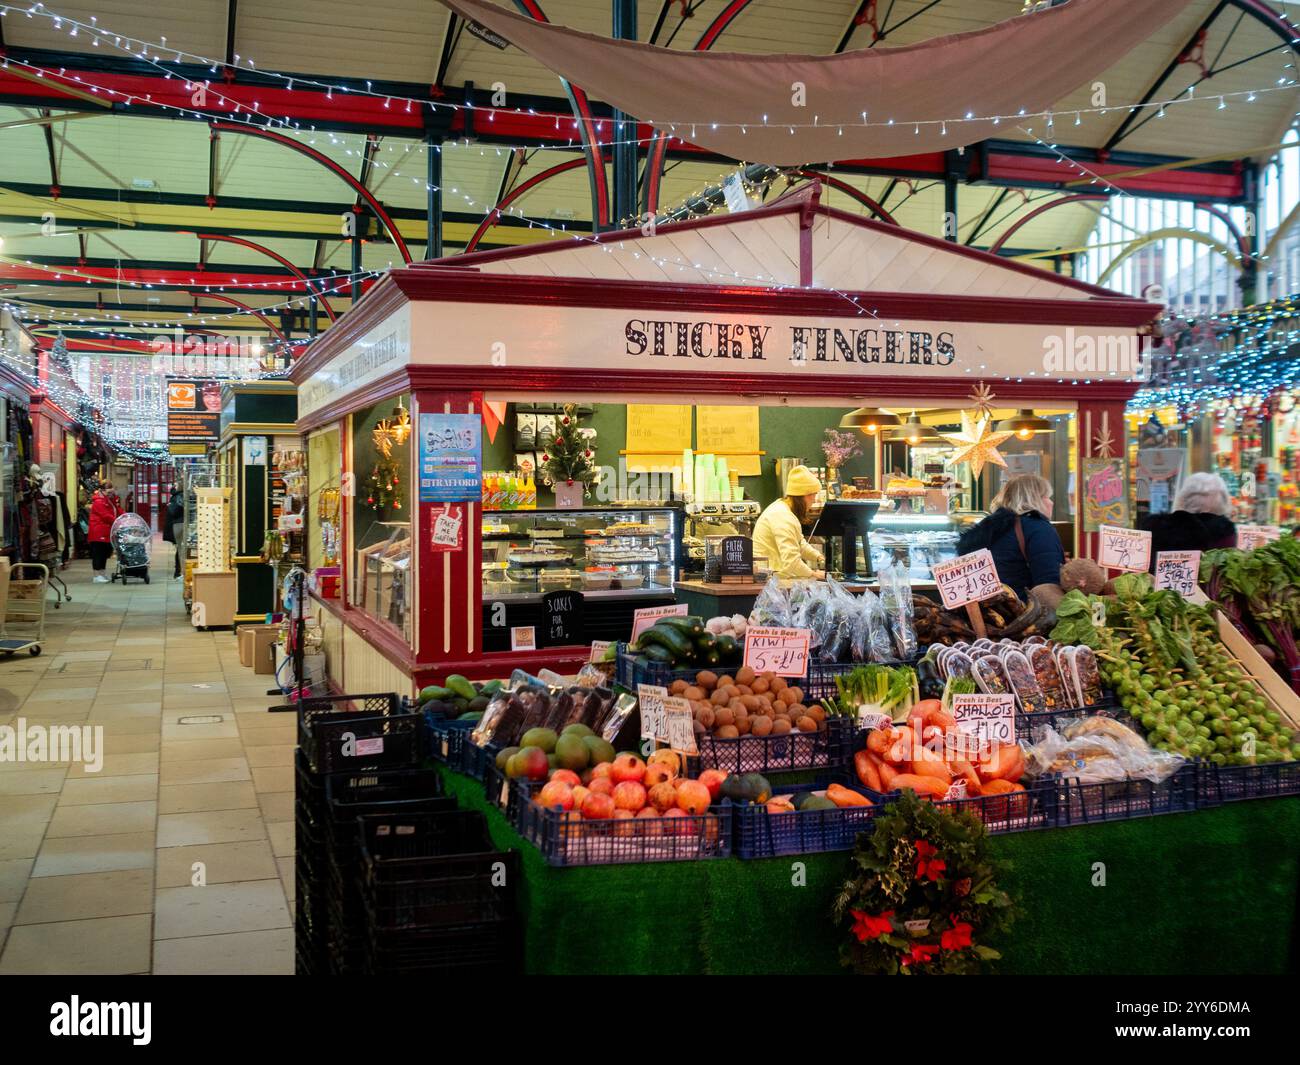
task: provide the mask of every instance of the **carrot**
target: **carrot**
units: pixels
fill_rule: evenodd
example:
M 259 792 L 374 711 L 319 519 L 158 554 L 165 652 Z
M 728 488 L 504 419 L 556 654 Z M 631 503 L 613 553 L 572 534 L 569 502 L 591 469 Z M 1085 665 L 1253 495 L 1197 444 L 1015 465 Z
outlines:
M 875 761 L 875 757 L 871 752 L 864 749 L 854 753 L 854 765 L 859 781 L 865 786 L 877 792 L 883 792 L 882 784 L 877 766 L 879 763 Z
M 956 729 L 956 719 L 946 712 L 940 712 L 931 716 L 928 720 L 927 724 L 940 728 L 945 734 Z
M 988 795 L 1006 794 L 1018 790 L 1019 786 L 1007 780 L 998 778 L 994 778 L 987 781 L 983 786 L 982 793 Z
M 883 757 L 888 749 L 891 741 L 892 730 L 875 729 L 868 732 L 867 739 L 867 749 L 879 756 Z
M 919 796 L 924 797 L 943 798 L 947 791 L 948 785 L 935 777 L 910 774 L 899 774 L 894 777 L 893 787 L 897 789 L 909 789 L 915 792 Z
M 961 759 L 951 759 L 948 764 L 953 773 L 962 777 L 966 780 L 968 794 L 973 793 L 978 794 L 982 789 L 979 775 L 970 763 Z
M 952 781 L 952 774 L 947 764 L 936 756 L 923 751 L 912 761 L 913 775 L 930 777 L 940 781 L 946 786 Z
M 838 784 L 832 783 L 826 788 L 826 798 L 840 807 L 868 807 L 873 805 L 870 799 L 857 792 Z
M 1014 782 L 1018 781 L 1024 770 L 1024 761 L 1019 746 L 1014 744 L 1001 744 L 993 750 L 989 758 L 981 763 L 980 772 L 983 779 L 1006 779 Z
M 880 779 L 882 792 L 888 792 L 894 790 L 895 785 L 894 782 L 899 774 L 897 770 L 885 762 L 881 762 L 878 767 L 878 771 Z

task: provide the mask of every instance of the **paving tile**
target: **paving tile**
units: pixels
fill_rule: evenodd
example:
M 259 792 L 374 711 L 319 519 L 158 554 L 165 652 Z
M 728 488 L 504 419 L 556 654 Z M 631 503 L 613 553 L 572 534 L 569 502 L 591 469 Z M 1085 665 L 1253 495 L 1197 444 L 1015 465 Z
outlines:
M 243 744 L 235 737 L 203 740 L 186 740 L 164 741 L 161 746 L 162 763 L 235 758 L 244 756 Z
M 53 816 L 59 797 L 52 794 L 29 794 L 0 797 L 0 837 L 9 832 L 47 824 Z
M 143 801 L 107 803 L 78 806 L 60 806 L 51 818 L 47 835 L 51 839 L 70 836 L 100 835 L 109 833 L 144 832 L 152 830 L 157 816 L 157 801 Z
M 150 966 L 152 921 L 148 914 L 14 927 L 9 933 L 0 960 L 0 974 L 64 975 L 111 975 L 147 972 Z
M 33 857 L 0 861 L 0 903 L 15 903 L 21 898 L 34 863 Z
M 155 752 L 104 755 L 103 764 L 98 773 L 90 772 L 84 764 L 73 764 L 68 771 L 69 779 L 79 776 L 103 777 L 148 774 L 157 774 L 159 770 L 159 754 Z
M 30 794 L 58 794 L 68 770 L 63 767 L 21 770 L 10 772 L 0 772 L 0 796 Z
M 40 703 L 65 703 L 75 701 L 91 701 L 98 692 L 98 687 L 86 687 L 83 681 L 77 681 L 76 685 L 61 685 L 56 682 L 44 682 L 28 696 L 25 706 Z
M 273 878 L 277 875 L 277 863 L 268 840 L 261 839 L 244 842 L 215 843 L 161 848 L 157 850 L 156 867 L 156 888 L 192 886 L 197 873 L 201 872 L 207 884 L 225 883 Z M 196 863 L 202 863 L 202 870 L 195 870 Z
M 158 774 L 141 774 L 137 775 L 103 777 L 95 776 L 85 776 L 68 780 L 64 786 L 59 801 L 61 807 L 97 804 L 130 802 L 154 800 L 158 794 Z
M 245 756 L 251 768 L 286 766 L 293 766 L 296 744 L 275 744 L 273 745 L 256 745 L 246 749 Z
M 269 831 L 263 823 L 259 808 L 160 815 L 158 819 L 158 847 L 183 846 L 208 843 L 235 842 L 265 839 Z
M 258 806 L 258 798 L 253 785 L 245 781 L 166 785 L 158 789 L 159 814 L 174 814 L 221 810 L 252 808 Z
M 40 823 L 17 827 L 5 824 L 0 831 L 0 861 L 35 857 L 40 849 L 47 825 Z
M 254 786 L 258 792 L 292 792 L 295 787 L 295 770 L 290 766 L 280 766 L 278 767 L 260 767 L 251 769 Z
M 278 929 L 208 935 L 155 941 L 153 973 L 161 975 L 294 975 L 294 939 L 292 929 Z
M 163 723 L 161 730 L 162 739 L 168 742 L 180 740 L 185 741 L 205 739 L 229 739 L 238 738 L 239 732 L 233 720 L 209 724 L 192 723 L 188 724 L 177 723 L 173 724 Z M 191 716 L 198 717 L 206 716 L 203 712 L 212 708 L 195 707 Z
M 246 748 L 261 746 L 282 746 L 289 743 L 296 743 L 297 735 L 296 724 L 292 727 L 262 727 L 254 728 L 240 727 L 239 734 Z
M 194 761 L 163 762 L 160 777 L 161 783 L 165 785 L 227 782 L 232 781 L 251 781 L 252 777 L 247 761 L 243 757 L 205 759 Z
M 270 823 L 280 821 L 293 821 L 295 816 L 294 806 L 295 796 L 291 790 L 282 792 L 257 792 L 257 800 L 265 822 Z
M 292 821 L 267 823 L 265 829 L 271 843 L 273 852 L 277 858 L 290 857 L 295 854 L 295 823 Z
M 282 885 L 277 878 L 193 887 L 163 888 L 156 893 L 154 924 L 154 934 L 158 940 L 289 927 L 291 922 Z
M 30 882 L 14 921 L 14 925 L 23 925 L 151 913 L 153 898 L 153 873 L 147 869 L 134 869 L 36 878 Z

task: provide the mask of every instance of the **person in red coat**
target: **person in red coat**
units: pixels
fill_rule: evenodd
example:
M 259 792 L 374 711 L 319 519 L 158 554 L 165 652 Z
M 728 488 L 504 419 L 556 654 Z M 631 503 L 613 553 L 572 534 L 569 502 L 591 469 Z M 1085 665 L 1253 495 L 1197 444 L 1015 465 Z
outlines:
M 108 583 L 109 579 L 104 572 L 108 560 L 112 553 L 110 530 L 114 520 L 123 512 L 107 482 L 102 482 L 93 494 L 88 518 L 88 541 L 94 575 L 94 583 Z

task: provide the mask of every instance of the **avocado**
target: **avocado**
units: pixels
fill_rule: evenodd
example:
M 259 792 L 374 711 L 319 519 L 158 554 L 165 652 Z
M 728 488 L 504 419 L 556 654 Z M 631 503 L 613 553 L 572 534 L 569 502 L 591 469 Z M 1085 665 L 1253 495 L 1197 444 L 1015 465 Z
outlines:
M 533 746 L 541 749 L 548 754 L 555 752 L 558 737 L 553 730 L 544 728 L 531 728 L 521 738 L 522 747 Z
M 518 747 L 507 747 L 498 752 L 495 760 L 496 768 L 504 772 L 508 761 L 521 749 Z
M 501 690 L 503 686 L 503 682 L 497 678 L 483 683 L 479 689 L 480 694 L 489 697 L 495 694 Z
M 561 736 L 568 735 L 589 736 L 595 736 L 594 731 L 588 726 L 584 724 L 575 722 L 566 726 L 562 731 Z
M 437 700 L 444 701 L 453 697 L 453 693 L 447 688 L 435 685 L 428 685 L 421 690 L 418 697 L 418 703 L 422 705 L 432 700 Z
M 446 687 L 456 695 L 468 701 L 474 699 L 479 693 L 474 687 L 463 675 L 454 674 L 447 677 L 445 683 Z
M 478 722 L 482 716 L 482 711 L 471 711 L 461 714 L 456 720 Z
M 803 812 L 813 810 L 835 810 L 839 808 L 835 803 L 823 796 L 810 793 L 800 802 L 796 803 L 796 807 L 799 812 Z
M 455 716 L 457 712 L 456 707 L 450 702 L 442 700 L 432 700 L 423 704 L 422 708 L 427 711 L 436 715 L 447 717 Z
M 469 702 L 468 706 L 469 710 L 481 713 L 487 709 L 490 701 L 489 697 L 484 695 L 480 695 Z

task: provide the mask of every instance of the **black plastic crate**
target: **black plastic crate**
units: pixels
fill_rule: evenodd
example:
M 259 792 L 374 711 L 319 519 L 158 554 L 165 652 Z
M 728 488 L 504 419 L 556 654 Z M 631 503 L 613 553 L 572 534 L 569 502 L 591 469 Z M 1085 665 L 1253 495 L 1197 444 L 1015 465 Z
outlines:
M 363 971 L 368 975 L 437 974 L 443 973 L 459 976 L 484 975 L 513 975 L 521 973 L 523 968 L 523 932 L 519 919 L 510 918 L 487 922 L 427 929 L 405 929 L 397 936 L 376 932 L 368 939 Z
M 1023 745 L 1033 743 L 1036 728 L 1047 726 L 1059 731 L 1063 723 L 1075 718 L 1098 717 L 1120 718 L 1119 708 L 1113 699 L 1104 699 L 1095 705 L 1081 708 L 1061 708 L 1043 711 L 1027 712 L 1017 709 L 1015 718 L 1016 740 Z M 1142 735 L 1143 731 L 1139 729 L 1138 734 Z
M 395 695 L 383 711 L 305 712 L 299 717 L 298 743 L 310 772 L 320 774 L 336 772 L 404 768 L 417 764 L 424 755 L 424 732 L 421 715 L 402 712 L 399 701 Z
M 952 813 L 968 812 L 983 822 L 989 833 L 1008 833 L 1058 827 L 1062 823 L 1058 807 L 1059 791 L 1054 782 L 1034 782 L 1022 781 L 1023 791 L 954 799 L 929 800 Z M 898 790 L 883 794 L 855 783 L 849 785 L 879 803 L 897 801 L 902 792 Z
M 687 758 L 687 775 L 695 777 L 704 770 L 714 769 L 729 773 L 762 773 L 820 769 L 832 773 L 847 767 L 857 740 L 857 723 L 848 717 L 826 717 L 823 727 L 814 732 L 797 732 L 759 737 L 752 734 L 728 739 L 705 734 L 696 737 L 699 754 Z
M 517 796 L 518 832 L 537 847 L 549 865 L 574 866 L 727 858 L 731 853 L 734 808 L 729 801 L 713 806 L 704 815 L 687 815 L 677 818 L 585 820 L 576 812 L 542 807 L 531 800 L 531 789 L 516 780 L 511 790 Z
M 663 663 L 656 662 L 631 652 L 627 643 L 619 643 L 617 649 L 615 683 L 635 694 L 640 684 L 668 687 L 674 681 L 680 679 L 693 683 L 699 671 L 711 667 L 695 666 L 674 669 Z M 730 667 L 717 667 L 721 669 L 740 669 L 740 664 Z
M 822 663 L 814 660 L 810 657 L 807 676 L 798 680 L 791 678 L 790 683 L 799 685 L 804 693 L 804 705 L 812 705 L 823 699 L 838 696 L 836 678 L 863 666 L 873 664 L 868 662 Z M 893 660 L 882 664 L 893 667 L 905 665 L 915 666 L 922 656 L 919 653 L 907 661 Z
M 734 850 L 737 857 L 744 859 L 765 858 L 786 855 L 852 850 L 860 834 L 873 830 L 875 818 L 887 808 L 889 802 L 873 800 L 871 807 L 845 807 L 832 810 L 819 810 L 772 812 L 762 803 L 733 804 L 732 811 L 735 831 Z M 831 781 L 820 778 L 812 784 L 799 786 L 798 791 L 824 790 Z M 777 785 L 774 792 L 783 790 Z
M 1255 799 L 1300 795 L 1300 762 L 1291 761 L 1241 766 L 1218 766 L 1202 762 L 1203 770 L 1199 778 L 1200 796 L 1204 805 Z
M 1158 782 L 1137 778 L 1127 780 L 1083 783 L 1073 777 L 1047 782 L 1055 788 L 1058 823 L 1062 826 L 1098 823 L 1188 812 L 1218 804 L 1211 765 L 1193 762 L 1185 764 L 1165 780 Z

